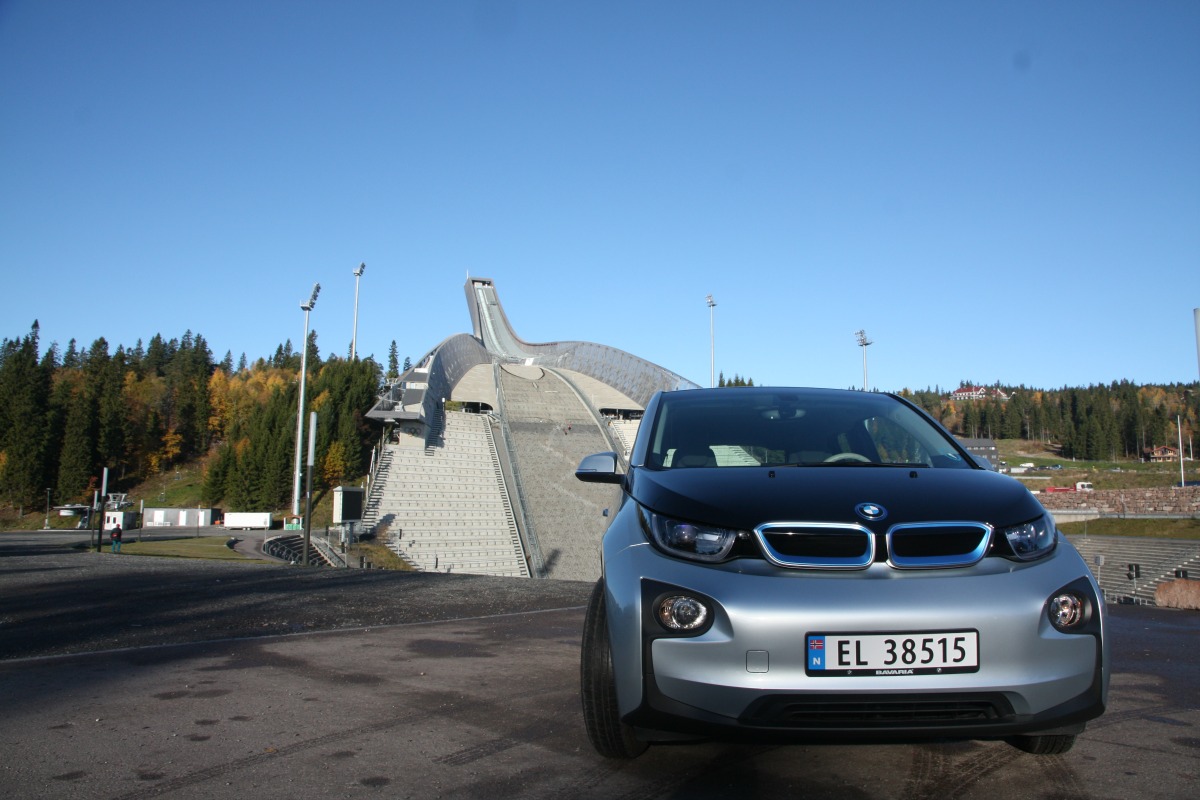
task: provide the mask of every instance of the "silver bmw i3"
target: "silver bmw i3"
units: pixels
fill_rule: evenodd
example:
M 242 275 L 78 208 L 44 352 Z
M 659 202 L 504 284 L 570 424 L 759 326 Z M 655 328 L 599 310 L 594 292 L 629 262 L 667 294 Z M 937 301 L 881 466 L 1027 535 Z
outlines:
M 725 388 L 657 393 L 648 404 L 627 465 L 611 451 L 586 457 L 575 474 L 582 481 L 620 483 L 623 495 L 602 542 L 603 573 L 589 601 L 582 646 L 581 695 L 588 736 L 600 755 L 633 758 L 653 743 L 736 738 L 773 742 L 1001 739 L 1036 755 L 1068 751 L 1087 721 L 1103 714 L 1110 677 L 1103 597 L 1080 555 L 1057 531 L 1051 517 L 1024 485 L 975 461 L 943 427 L 910 402 L 896 395 L 821 389 Z

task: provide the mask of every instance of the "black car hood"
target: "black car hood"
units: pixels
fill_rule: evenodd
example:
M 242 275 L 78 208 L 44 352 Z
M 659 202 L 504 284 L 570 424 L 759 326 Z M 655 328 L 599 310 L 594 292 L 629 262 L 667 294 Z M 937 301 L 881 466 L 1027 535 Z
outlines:
M 1028 521 L 1044 513 L 1042 506 L 1023 485 L 1011 478 L 984 470 L 859 466 L 708 468 L 663 470 L 635 467 L 627 477 L 631 498 L 651 510 L 677 519 L 748 531 L 766 522 L 854 522 L 883 530 L 896 523 L 930 521 L 979 521 L 999 527 Z M 875 526 L 856 514 L 856 505 L 870 502 L 886 509 L 886 517 Z

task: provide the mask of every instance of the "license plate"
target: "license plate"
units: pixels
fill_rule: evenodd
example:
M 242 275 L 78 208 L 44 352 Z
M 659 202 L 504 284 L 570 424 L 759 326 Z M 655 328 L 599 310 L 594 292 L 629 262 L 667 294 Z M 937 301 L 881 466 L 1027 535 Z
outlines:
M 864 634 L 807 634 L 806 639 L 806 673 L 810 676 L 902 676 L 977 672 L 979 667 L 977 630 Z

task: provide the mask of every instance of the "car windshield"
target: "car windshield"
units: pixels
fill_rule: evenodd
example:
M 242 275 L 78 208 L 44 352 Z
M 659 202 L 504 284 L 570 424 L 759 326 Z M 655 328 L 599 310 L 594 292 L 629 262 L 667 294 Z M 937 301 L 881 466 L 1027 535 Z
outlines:
M 886 394 L 830 390 L 773 390 L 731 389 L 670 392 L 661 395 L 647 434 L 644 464 L 653 468 L 832 466 L 842 467 L 887 466 L 946 468 L 971 468 L 960 451 L 942 430 L 908 405 Z

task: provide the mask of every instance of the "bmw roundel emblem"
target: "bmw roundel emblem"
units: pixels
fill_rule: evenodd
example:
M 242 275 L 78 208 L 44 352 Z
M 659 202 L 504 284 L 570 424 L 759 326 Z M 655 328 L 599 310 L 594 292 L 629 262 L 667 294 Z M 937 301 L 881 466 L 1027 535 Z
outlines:
M 877 521 L 886 518 L 887 512 L 885 508 L 880 505 L 875 503 L 866 502 L 858 504 L 855 508 L 856 513 L 863 518 L 870 521 Z

